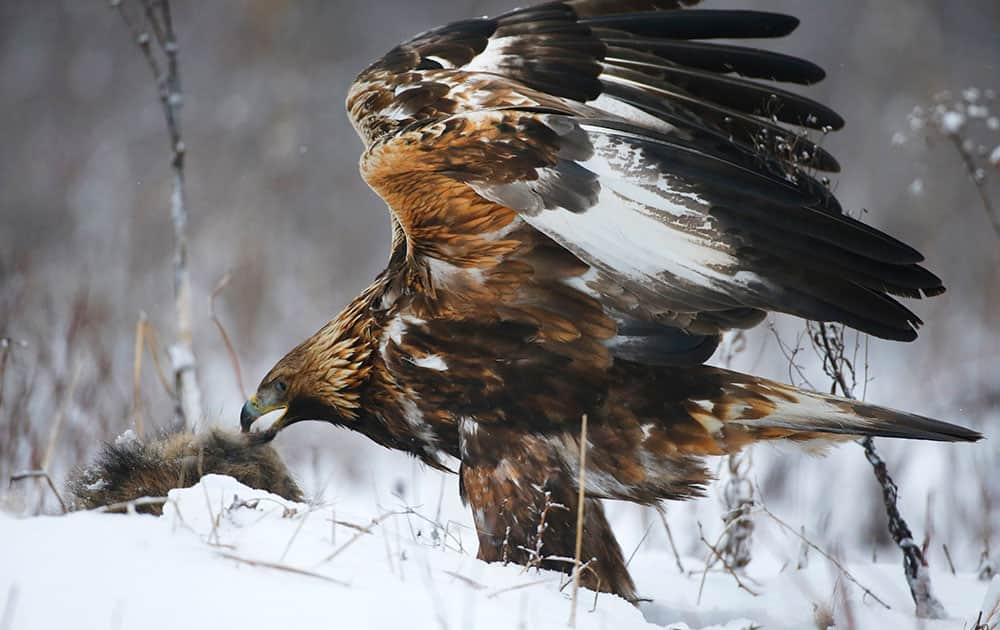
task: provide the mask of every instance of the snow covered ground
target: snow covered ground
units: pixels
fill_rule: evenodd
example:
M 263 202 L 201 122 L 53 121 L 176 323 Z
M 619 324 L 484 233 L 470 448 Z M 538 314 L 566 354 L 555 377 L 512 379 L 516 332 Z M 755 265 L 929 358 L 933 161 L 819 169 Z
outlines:
M 190 489 L 172 491 L 162 517 L 77 512 L 66 516 L 17 517 L 0 512 L 0 630 L 41 630 L 49 628 L 238 628 L 242 630 L 315 627 L 441 629 L 566 628 L 572 603 L 562 575 L 476 561 L 475 540 L 464 513 L 448 501 L 441 507 L 372 506 L 372 496 L 357 492 L 319 505 L 294 504 L 214 474 Z M 616 597 L 583 591 L 579 604 L 578 628 L 815 628 L 831 618 L 838 628 L 971 628 L 979 610 L 991 608 L 1000 596 L 1000 577 L 987 584 L 968 572 L 954 576 L 939 566 L 933 573 L 935 591 L 952 618 L 940 621 L 917 621 L 895 557 L 874 565 L 860 557 L 846 566 L 853 577 L 887 603 L 890 610 L 865 595 L 824 558 L 811 551 L 805 568 L 798 570 L 802 545 L 796 537 L 760 527 L 759 535 L 773 544 L 758 544 L 745 581 L 756 597 L 745 591 L 725 572 L 708 572 L 698 601 L 705 557 L 682 557 L 687 573 L 681 573 L 668 549 L 623 539 L 626 555 L 639 546 L 631 565 L 640 592 L 651 600 L 636 608 Z

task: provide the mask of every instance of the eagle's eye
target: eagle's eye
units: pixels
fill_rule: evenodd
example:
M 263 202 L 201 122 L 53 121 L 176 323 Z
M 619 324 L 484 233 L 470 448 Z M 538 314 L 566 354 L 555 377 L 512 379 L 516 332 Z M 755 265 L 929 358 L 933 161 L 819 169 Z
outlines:
M 274 382 L 273 386 L 276 392 L 280 394 L 284 394 L 287 390 L 287 384 L 283 381 L 279 380 Z

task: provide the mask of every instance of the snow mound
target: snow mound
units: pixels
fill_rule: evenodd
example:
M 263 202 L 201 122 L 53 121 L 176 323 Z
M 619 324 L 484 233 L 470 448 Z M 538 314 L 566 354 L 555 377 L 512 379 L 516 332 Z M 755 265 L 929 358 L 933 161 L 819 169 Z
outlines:
M 119 628 L 174 629 L 179 627 L 259 629 L 328 627 L 361 628 L 538 628 L 566 628 L 571 604 L 564 574 L 476 561 L 474 536 L 457 528 L 451 531 L 413 509 L 374 509 L 359 500 L 320 505 L 296 504 L 221 476 L 209 475 L 193 488 L 171 491 L 162 517 L 77 512 L 66 516 L 18 518 L 0 513 L 0 603 L 0 616 L 11 629 Z M 730 630 L 753 627 L 784 628 L 816 627 L 817 620 L 842 620 L 847 613 L 858 627 L 962 628 L 983 605 L 988 585 L 967 574 L 934 573 L 935 592 L 955 619 L 917 623 L 897 564 L 849 566 L 851 573 L 893 608 L 889 611 L 861 593 L 820 557 L 812 557 L 808 567 L 796 571 L 777 556 L 755 558 L 745 582 L 758 596 L 742 590 L 725 572 L 708 572 L 702 589 L 702 560 L 683 558 L 690 573 L 680 573 L 671 554 L 640 551 L 631 564 L 641 592 L 652 600 L 636 608 L 615 596 L 581 592 L 577 628 L 723 628 Z

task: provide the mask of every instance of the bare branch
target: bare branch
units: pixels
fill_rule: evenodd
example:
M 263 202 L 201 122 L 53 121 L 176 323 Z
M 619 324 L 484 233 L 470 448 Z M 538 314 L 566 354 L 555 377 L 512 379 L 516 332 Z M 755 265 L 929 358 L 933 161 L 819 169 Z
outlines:
M 111 4 L 118 12 L 145 58 L 156 83 L 166 125 L 171 154 L 172 183 L 171 202 L 171 215 L 174 231 L 174 254 L 173 259 L 176 342 L 168 349 L 174 373 L 175 411 L 178 422 L 190 429 L 202 418 L 201 395 L 196 376 L 196 363 L 193 350 L 191 282 L 187 258 L 187 211 L 185 189 L 185 145 L 181 134 L 180 111 L 183 101 L 179 68 L 179 48 L 174 30 L 169 0 L 141 0 L 145 20 L 141 29 L 130 15 L 124 0 L 112 0 Z M 157 53 L 163 57 L 163 63 L 157 59 Z M 152 39 L 147 28 L 153 31 Z
M 888 518 L 889 533 L 903 554 L 905 576 L 916 607 L 917 616 L 923 618 L 944 618 L 946 614 L 942 605 L 932 594 L 926 560 L 920 547 L 913 539 L 911 530 L 898 509 L 898 489 L 888 472 L 886 465 L 875 449 L 873 438 L 864 436 L 860 441 L 882 491 L 884 504 Z M 846 358 L 843 325 L 831 325 L 821 322 L 809 322 L 812 344 L 823 361 L 823 370 L 831 379 L 831 393 L 837 393 L 838 388 L 843 396 L 853 399 L 856 376 L 853 366 Z
M 750 452 L 739 454 L 733 453 L 727 458 L 729 473 L 723 492 L 726 510 L 723 519 L 726 526 L 720 547 L 721 552 L 725 557 L 727 563 L 737 569 L 743 569 L 751 562 L 751 544 L 754 527 L 751 511 L 753 504 L 753 486 L 747 474 L 750 464 Z
M 889 475 L 884 460 L 877 454 L 872 437 L 865 437 L 861 442 L 867 458 L 882 489 L 885 508 L 888 516 L 890 533 L 903 554 L 904 569 L 912 597 L 915 603 L 918 617 L 938 619 L 945 618 L 946 614 L 942 605 L 931 593 L 930 582 L 926 559 L 920 547 L 914 540 L 908 525 L 898 510 L 898 490 L 896 484 Z

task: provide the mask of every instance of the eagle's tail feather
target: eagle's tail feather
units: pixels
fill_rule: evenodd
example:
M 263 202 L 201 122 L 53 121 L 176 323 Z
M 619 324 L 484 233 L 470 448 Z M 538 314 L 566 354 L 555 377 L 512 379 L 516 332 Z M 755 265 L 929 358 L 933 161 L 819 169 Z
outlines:
M 620 387 L 612 393 L 607 422 L 595 426 L 588 441 L 593 452 L 587 459 L 587 492 L 594 496 L 652 504 L 664 499 L 684 498 L 701 494 L 711 477 L 701 457 L 734 453 L 754 443 L 767 441 L 794 445 L 816 454 L 839 442 L 866 436 L 953 442 L 974 442 L 984 437 L 978 432 L 955 424 L 835 396 L 806 391 L 783 384 L 717 368 L 659 368 L 636 371 L 627 367 Z M 641 417 L 635 410 L 655 410 L 660 416 L 654 420 Z M 569 441 L 564 458 L 571 464 L 577 443 Z M 629 402 L 619 410 L 614 402 L 620 398 Z M 631 419 L 637 426 L 627 429 Z
M 745 384 L 734 384 L 734 389 L 740 389 L 746 397 L 746 404 L 733 404 L 723 413 L 722 442 L 726 441 L 725 434 L 744 433 L 752 441 L 779 439 L 802 441 L 817 439 L 833 441 L 861 437 L 884 437 L 938 441 L 976 441 L 982 438 L 981 434 L 968 428 L 919 415 L 836 396 L 802 390 L 763 379 L 752 378 L 753 389 L 744 389 Z M 738 449 L 740 439 L 736 439 Z

